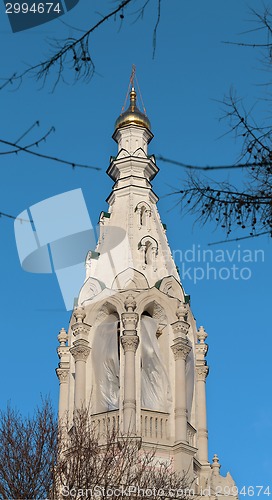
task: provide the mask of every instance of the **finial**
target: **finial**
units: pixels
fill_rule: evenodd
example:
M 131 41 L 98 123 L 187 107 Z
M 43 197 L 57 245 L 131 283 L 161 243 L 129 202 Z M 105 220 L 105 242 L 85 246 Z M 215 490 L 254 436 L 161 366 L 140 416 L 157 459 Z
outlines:
M 213 462 L 211 466 L 212 470 L 212 472 L 214 475 L 218 475 L 220 474 L 220 470 L 221 466 L 219 462 L 219 458 L 218 458 L 217 454 L 214 454 L 213 458 Z
M 179 321 L 185 321 L 187 320 L 188 310 L 188 305 L 184 303 L 180 302 L 182 303 L 179 303 L 176 313 L 176 317 L 177 316 Z
M 132 112 L 134 112 L 136 107 L 136 101 L 137 95 L 135 90 L 133 86 L 130 93 L 130 107 Z
M 73 314 L 75 318 L 77 323 L 83 323 L 84 318 L 86 317 L 86 313 L 85 312 L 84 307 L 80 306 L 76 306 L 78 307 L 75 307 L 74 312 Z
M 132 65 L 132 70 L 130 78 L 130 83 L 133 90 L 134 88 L 134 82 L 136 71 L 136 67 L 133 63 Z
M 58 336 L 58 340 L 60 344 L 60 346 L 65 346 L 68 339 L 68 335 L 65 329 L 63 328 L 62 328 L 59 333 Z
M 200 326 L 197 333 L 198 340 L 200 341 L 200 344 L 204 344 L 206 339 L 208 336 L 208 335 L 203 326 Z
M 124 104 L 121 110 L 121 114 L 117 119 L 115 123 L 115 130 L 116 130 L 129 125 L 134 125 L 146 128 L 150 131 L 151 129 L 151 125 L 149 120 L 146 114 L 146 110 L 144 106 L 140 88 L 136 75 L 136 68 L 134 64 L 132 67 L 132 72 L 130 76 L 128 88 Z M 136 102 L 137 95 L 138 93 L 143 111 L 142 113 L 138 108 Z M 129 106 L 125 112 L 125 108 L 127 103 L 128 97 L 130 98 Z M 137 85 L 137 94 L 136 93 L 135 88 Z

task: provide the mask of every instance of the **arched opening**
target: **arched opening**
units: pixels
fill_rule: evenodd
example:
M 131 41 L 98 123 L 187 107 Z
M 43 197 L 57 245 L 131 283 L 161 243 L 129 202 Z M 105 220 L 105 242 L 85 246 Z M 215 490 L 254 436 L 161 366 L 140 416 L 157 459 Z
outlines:
M 95 390 L 94 405 L 94 413 L 100 413 L 115 410 L 119 408 L 120 378 L 120 320 L 117 311 L 112 311 L 106 315 L 97 326 L 94 332 L 92 348 L 92 365 L 93 369 Z
M 152 246 L 150 241 L 147 241 L 145 245 L 145 263 L 147 265 L 151 265 L 152 263 Z
M 157 336 L 157 332 L 159 323 L 152 315 L 151 304 L 142 313 L 140 322 L 141 348 L 141 404 L 142 408 L 153 411 L 168 412 L 172 400 L 171 393 L 171 389 L 167 369 L 164 363 L 163 358 Z
M 144 207 L 143 205 L 140 209 L 140 225 L 142 226 L 146 226 L 147 212 L 145 205 Z

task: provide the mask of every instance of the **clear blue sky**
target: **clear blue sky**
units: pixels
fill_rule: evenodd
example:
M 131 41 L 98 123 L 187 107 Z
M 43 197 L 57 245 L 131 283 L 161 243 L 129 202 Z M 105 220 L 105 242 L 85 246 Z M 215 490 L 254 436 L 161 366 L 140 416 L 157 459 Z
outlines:
M 226 122 L 218 122 L 223 113 L 220 102 L 232 85 L 251 107 L 263 90 L 257 86 L 270 76 L 262 70 L 259 52 L 221 42 L 251 39 L 255 34 L 243 36 L 239 34 L 254 27 L 247 1 L 163 0 L 156 55 L 152 60 L 152 37 L 156 16 L 155 1 L 151 2 L 143 21 L 135 22 L 136 1 L 121 27 L 119 19 L 107 22 L 91 39 L 91 49 L 97 73 L 90 83 L 60 84 L 52 94 L 50 84 L 44 87 L 29 78 L 17 89 L 10 87 L 0 92 L 0 139 L 15 140 L 38 119 L 41 126 L 29 135 L 30 142 L 41 136 L 53 125 L 57 131 L 39 148 L 42 152 L 101 167 L 101 172 L 76 169 L 21 154 L 16 156 L 1 156 L 0 211 L 16 215 L 29 206 L 51 196 L 82 187 L 92 221 L 97 222 L 100 211 L 107 209 L 105 199 L 110 192 L 112 183 L 105 173 L 110 155 L 116 154 L 116 146 L 111 138 L 114 122 L 123 105 L 132 63 L 136 64 L 138 79 L 155 137 L 148 151 L 193 164 L 229 164 L 237 159 L 241 144 L 229 135 L 217 139 L 228 130 Z M 202 227 L 194 223 L 194 218 L 181 213 L 177 197 L 165 196 L 181 185 L 185 176 L 182 169 L 158 162 L 161 171 L 154 181 L 154 189 L 160 198 L 159 207 L 162 220 L 167 224 L 169 241 L 172 249 L 184 251 L 193 248 L 223 250 L 236 251 L 233 262 L 217 263 L 215 268 L 236 266 L 250 268 L 251 279 L 204 279 L 194 283 L 187 274 L 183 282 L 199 326 L 203 324 L 208 333 L 210 374 L 207 381 L 210 460 L 215 452 L 219 455 L 223 474 L 230 470 L 239 487 L 271 484 L 271 445 L 272 425 L 270 332 L 271 288 L 271 243 L 265 237 L 212 247 L 207 246 L 209 242 L 222 240 L 224 235 L 211 224 Z M 9 401 L 27 414 L 40 401 L 40 394 L 50 394 L 56 407 L 58 396 L 58 382 L 54 372 L 58 361 L 56 351 L 58 330 L 68 325 L 69 315 L 65 309 L 55 276 L 28 274 L 21 269 L 17 254 L 12 221 L 3 217 L 0 221 L 1 249 L 1 365 L 2 369 L 1 408 Z M 2 5 L 0 13 L 0 77 L 5 77 L 45 58 L 48 53 L 48 40 L 80 33 L 66 27 L 58 20 L 24 32 L 12 34 Z M 113 6 L 114 2 L 80 0 L 79 4 L 63 18 L 65 22 L 82 29 L 89 27 Z M 264 260 L 255 262 L 238 262 L 238 249 L 245 250 L 263 249 Z M 265 104 L 261 101 L 255 110 L 258 119 L 270 118 L 261 112 Z M 231 173 L 228 178 L 235 184 L 237 178 Z

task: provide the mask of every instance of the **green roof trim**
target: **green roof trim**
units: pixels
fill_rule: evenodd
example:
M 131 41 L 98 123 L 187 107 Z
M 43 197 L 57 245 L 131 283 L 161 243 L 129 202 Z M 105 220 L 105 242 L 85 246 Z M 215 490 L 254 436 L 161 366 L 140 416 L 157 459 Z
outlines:
M 158 289 L 159 289 L 162 281 L 162 279 L 161 279 L 155 283 L 155 287 Z
M 190 295 L 185 294 L 184 300 L 185 302 L 185 304 L 190 304 Z
M 110 218 L 111 214 L 107 212 L 102 212 L 103 215 L 102 216 L 106 218 Z
M 164 223 L 162 223 L 163 228 L 166 230 L 167 230 L 167 225 Z
M 91 259 L 93 259 L 98 260 L 98 259 L 100 255 L 100 253 L 98 252 L 92 251 L 90 252 L 91 254 Z
M 178 266 L 176 264 L 176 269 L 179 276 L 180 276 L 180 271 Z

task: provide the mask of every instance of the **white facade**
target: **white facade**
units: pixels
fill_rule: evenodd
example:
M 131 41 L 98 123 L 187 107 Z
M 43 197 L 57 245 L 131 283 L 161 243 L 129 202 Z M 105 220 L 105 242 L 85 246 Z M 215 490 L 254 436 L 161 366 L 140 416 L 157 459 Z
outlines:
M 131 102 L 128 110 L 118 118 L 113 138 L 118 144 L 118 155 L 111 159 L 107 172 L 114 182 L 113 189 L 108 199 L 109 209 L 100 215 L 100 235 L 96 251 L 88 253 L 86 260 L 86 279 L 79 294 L 78 305 L 75 309 L 69 327 L 68 334 L 62 329 L 59 335 L 60 346 L 58 350 L 60 361 L 57 371 L 60 383 L 59 418 L 68 412 L 71 419 L 75 408 L 88 404 L 94 420 L 102 426 L 107 422 L 119 426 L 121 434 L 131 433 L 141 437 L 143 448 L 156 447 L 156 455 L 166 460 L 173 460 L 175 470 L 189 472 L 200 488 L 211 488 L 219 493 L 225 487 L 230 490 L 235 485 L 229 473 L 226 477 L 220 476 L 220 467 L 216 454 L 211 465 L 208 456 L 208 435 L 206 413 L 206 380 L 208 368 L 205 358 L 207 352 L 206 333 L 203 327 L 197 328 L 190 308 L 189 297 L 184 292 L 168 243 L 165 230 L 157 209 L 157 197 L 152 190 L 151 181 L 158 172 L 154 157 L 148 155 L 148 144 L 152 138 L 149 120 L 136 108 L 136 94 L 133 88 L 130 95 Z

